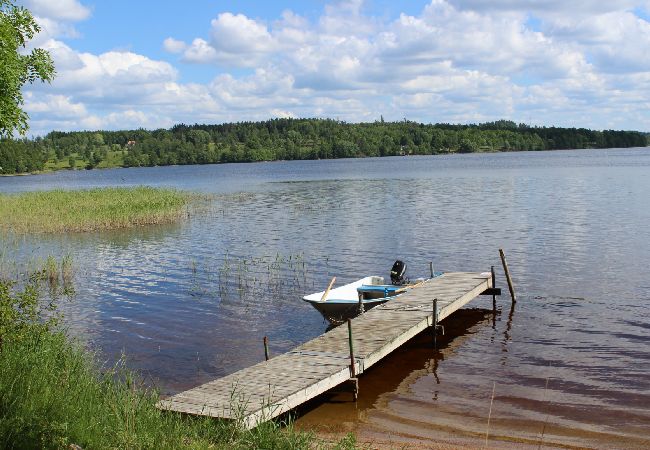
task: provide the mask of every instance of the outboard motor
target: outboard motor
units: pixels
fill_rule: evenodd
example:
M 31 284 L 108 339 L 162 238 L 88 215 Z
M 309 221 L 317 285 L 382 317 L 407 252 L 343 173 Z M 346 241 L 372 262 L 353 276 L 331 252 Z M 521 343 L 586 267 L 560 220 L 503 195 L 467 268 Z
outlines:
M 390 274 L 392 285 L 403 285 L 408 283 L 408 279 L 405 275 L 407 267 L 405 263 L 400 260 L 396 260 L 392 267 Z

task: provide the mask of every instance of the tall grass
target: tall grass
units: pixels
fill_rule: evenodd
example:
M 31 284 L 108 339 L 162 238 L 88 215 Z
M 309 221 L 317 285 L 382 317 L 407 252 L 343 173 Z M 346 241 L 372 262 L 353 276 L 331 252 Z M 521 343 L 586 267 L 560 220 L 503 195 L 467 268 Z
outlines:
M 13 448 L 68 448 L 73 444 L 89 448 L 308 448 L 314 436 L 296 431 L 291 428 L 283 429 L 271 422 L 250 431 L 239 429 L 233 424 L 206 418 L 183 417 L 175 413 L 164 412 L 156 408 L 157 394 L 139 384 L 136 378 L 121 365 L 104 372 L 98 370 L 94 361 L 79 345 L 71 344 L 62 333 L 48 333 L 44 332 L 4 346 L 0 363 L 0 447 Z
M 170 223 L 185 215 L 191 194 L 171 189 L 144 187 L 132 188 L 103 188 L 70 191 L 62 190 L 31 192 L 16 194 L 0 194 L 0 230 L 9 231 L 21 234 L 30 233 L 77 232 L 122 228 L 150 224 Z
M 235 422 L 227 422 L 201 417 L 190 417 L 157 409 L 158 394 L 145 386 L 122 362 L 109 369 L 101 368 L 93 355 L 88 353 L 79 343 L 71 341 L 64 332 L 55 330 L 55 321 L 43 319 L 39 312 L 38 290 L 33 286 L 26 286 L 23 291 L 15 292 L 15 284 L 0 280 L 0 448 L 19 449 L 27 448 L 158 449 L 190 448 L 237 449 L 259 448 L 274 449 L 355 448 L 355 440 L 350 435 L 338 443 L 329 444 L 317 439 L 312 433 L 301 432 L 273 421 L 264 423 L 252 430 L 241 429 Z

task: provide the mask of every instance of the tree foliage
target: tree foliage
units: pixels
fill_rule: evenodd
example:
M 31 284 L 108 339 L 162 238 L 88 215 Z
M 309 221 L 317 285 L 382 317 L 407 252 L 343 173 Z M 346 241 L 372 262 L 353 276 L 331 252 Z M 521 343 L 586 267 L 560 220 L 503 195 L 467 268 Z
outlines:
M 42 170 L 45 166 L 64 168 L 76 167 L 151 166 L 282 160 L 393 156 L 398 155 L 432 154 L 596 148 L 637 147 L 647 145 L 647 135 L 633 131 L 598 131 L 581 128 L 533 127 L 508 121 L 500 121 L 475 125 L 423 124 L 407 121 L 394 122 L 352 123 L 319 119 L 276 119 L 260 122 L 245 122 L 214 125 L 176 125 L 170 129 L 72 132 L 52 132 L 41 139 L 16 141 L 8 140 L 0 141 L 0 173 L 16 173 Z
M 13 136 L 15 130 L 22 135 L 28 130 L 28 116 L 22 108 L 24 101 L 21 91 L 22 86 L 26 83 L 32 83 L 38 80 L 51 82 L 55 74 L 54 67 L 50 54 L 45 50 L 36 48 L 29 53 L 24 53 L 27 43 L 41 30 L 29 11 L 22 7 L 17 6 L 10 0 L 0 0 L 0 138 Z

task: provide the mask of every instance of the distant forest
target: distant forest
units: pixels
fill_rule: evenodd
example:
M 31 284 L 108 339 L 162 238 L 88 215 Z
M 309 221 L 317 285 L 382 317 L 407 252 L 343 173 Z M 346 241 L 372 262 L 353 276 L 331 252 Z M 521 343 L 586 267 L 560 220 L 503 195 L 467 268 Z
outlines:
M 78 168 L 151 166 L 282 160 L 317 159 L 509 151 L 528 151 L 566 149 L 639 147 L 648 145 L 648 135 L 634 131 L 597 131 L 580 128 L 534 127 L 505 120 L 474 125 L 424 124 L 408 121 L 392 122 L 352 123 L 323 119 L 275 119 L 261 122 L 244 122 L 215 125 L 177 125 L 170 129 L 118 131 L 51 132 L 45 136 L 29 140 L 0 140 L 0 173 L 7 174 Z

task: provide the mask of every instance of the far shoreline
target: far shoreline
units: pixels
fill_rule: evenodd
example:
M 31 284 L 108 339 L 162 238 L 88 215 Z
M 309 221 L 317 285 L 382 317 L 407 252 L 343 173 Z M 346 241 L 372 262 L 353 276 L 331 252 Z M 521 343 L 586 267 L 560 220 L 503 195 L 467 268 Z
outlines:
M 42 170 L 29 172 L 9 173 L 0 173 L 0 177 L 11 177 L 41 175 L 45 175 L 68 171 L 71 172 L 90 172 L 107 170 L 141 168 L 171 167 L 201 166 L 235 164 L 249 164 L 276 163 L 296 161 L 327 161 L 336 160 L 359 159 L 407 158 L 412 157 L 462 156 L 491 154 L 536 153 L 566 151 L 592 151 L 613 150 L 648 149 L 650 145 L 647 146 L 627 147 L 595 148 L 577 148 L 534 150 L 502 150 L 467 152 L 442 152 L 430 154 L 407 154 L 403 155 L 367 156 L 355 156 L 335 158 L 295 159 L 279 159 L 255 161 L 230 161 L 187 164 L 167 164 L 157 165 L 135 166 L 114 165 L 114 166 L 86 168 L 66 168 Z

